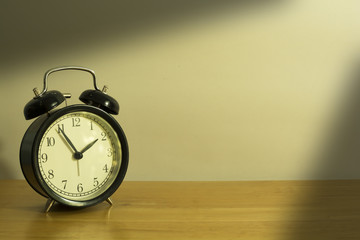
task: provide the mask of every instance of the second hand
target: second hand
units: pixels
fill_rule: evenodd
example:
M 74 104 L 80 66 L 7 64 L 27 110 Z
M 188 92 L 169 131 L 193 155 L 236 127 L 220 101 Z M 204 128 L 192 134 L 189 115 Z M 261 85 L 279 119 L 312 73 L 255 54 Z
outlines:
M 80 176 L 80 171 L 79 160 L 77 160 L 77 168 L 78 176 Z

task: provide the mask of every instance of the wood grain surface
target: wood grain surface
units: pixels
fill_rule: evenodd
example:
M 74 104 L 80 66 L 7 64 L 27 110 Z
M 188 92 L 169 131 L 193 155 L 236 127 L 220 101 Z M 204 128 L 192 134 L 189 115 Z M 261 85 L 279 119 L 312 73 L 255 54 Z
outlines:
M 75 209 L 55 204 L 49 213 L 43 213 L 46 199 L 34 192 L 25 180 L 1 180 L 0 219 L 0 239 L 129 239 L 249 239 L 279 240 L 318 239 L 360 239 L 360 180 L 316 181 L 259 181 L 219 182 L 124 182 L 112 197 L 114 205 L 111 206 L 105 202 L 89 208 Z

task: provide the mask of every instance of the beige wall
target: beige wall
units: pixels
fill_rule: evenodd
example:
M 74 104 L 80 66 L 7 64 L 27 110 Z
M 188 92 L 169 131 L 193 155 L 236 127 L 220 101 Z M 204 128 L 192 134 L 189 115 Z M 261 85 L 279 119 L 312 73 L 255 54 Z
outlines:
M 356 127 L 356 121 L 351 126 L 345 121 L 347 114 L 358 111 L 349 95 L 357 95 L 360 91 L 353 88 L 360 80 L 359 76 L 354 78 L 355 64 L 360 55 L 360 1 L 299 0 L 295 1 L 277 1 L 261 5 L 241 4 L 225 1 L 223 6 L 212 2 L 186 6 L 160 10 L 162 5 L 157 0 L 147 16 L 147 6 L 104 4 L 92 2 L 82 9 L 81 5 L 50 8 L 39 2 L 19 8 L 10 2 L 2 9 L 1 28 L 3 56 L 0 65 L 0 84 L 2 105 L 0 131 L 0 178 L 23 178 L 19 165 L 18 153 L 22 136 L 31 122 L 23 118 L 23 107 L 33 96 L 32 91 L 34 87 L 42 88 L 43 73 L 54 66 L 77 65 L 92 68 L 97 74 L 100 86 L 107 84 L 110 88 L 108 92 L 120 102 L 120 115 L 116 117 L 126 132 L 130 147 L 130 164 L 126 180 L 248 180 L 271 179 L 352 178 L 360 178 L 360 162 L 341 154 L 346 144 L 341 143 L 353 138 L 338 139 L 337 134 Z M 51 76 L 49 88 L 73 93 L 72 103 L 79 103 L 77 98 L 82 91 L 92 87 L 89 75 L 81 72 L 63 72 Z M 123 21 L 121 12 L 127 12 L 126 7 L 130 9 Z M 157 11 L 169 11 L 157 18 Z

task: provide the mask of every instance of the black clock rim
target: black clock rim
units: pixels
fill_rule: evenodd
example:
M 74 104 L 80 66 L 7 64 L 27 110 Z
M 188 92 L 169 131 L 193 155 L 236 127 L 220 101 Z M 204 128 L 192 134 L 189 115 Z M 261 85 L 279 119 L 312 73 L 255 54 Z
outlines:
M 101 109 L 88 105 L 79 104 L 75 105 L 68 106 L 51 113 L 41 125 L 34 139 L 32 153 L 32 161 L 35 177 L 42 191 L 46 193 L 50 198 L 60 203 L 71 206 L 78 207 L 82 207 L 94 205 L 103 201 L 107 199 L 116 191 L 123 181 L 127 170 L 128 164 L 129 155 L 128 146 L 127 140 L 124 132 L 118 122 L 110 115 Z M 92 199 L 80 201 L 73 200 L 65 198 L 59 195 L 48 186 L 41 176 L 41 175 L 37 159 L 37 156 L 41 139 L 45 132 L 52 123 L 62 116 L 74 112 L 79 112 L 82 111 L 89 112 L 99 116 L 106 120 L 115 131 L 119 139 L 121 147 L 122 155 L 120 168 L 114 181 L 110 186 L 105 192 L 96 197 Z

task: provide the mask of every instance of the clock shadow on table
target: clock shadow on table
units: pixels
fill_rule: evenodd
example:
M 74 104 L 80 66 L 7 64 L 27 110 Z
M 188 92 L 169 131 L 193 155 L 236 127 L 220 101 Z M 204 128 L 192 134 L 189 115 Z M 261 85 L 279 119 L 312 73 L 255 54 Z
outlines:
M 76 207 L 68 206 L 63 204 L 55 203 L 47 213 L 43 213 L 47 216 L 50 217 L 60 216 L 64 214 L 68 215 L 87 214 L 94 214 L 94 212 L 97 212 L 107 218 L 109 218 L 113 206 L 106 203 L 105 201 L 94 206 L 88 207 Z M 44 203 L 44 207 L 43 209 L 44 211 L 46 205 Z
M 124 234 L 120 230 L 124 228 L 122 221 L 114 221 L 114 218 L 111 218 L 111 212 L 114 208 L 105 202 L 91 207 L 79 208 L 71 207 L 56 203 L 52 207 L 48 213 L 44 213 L 45 203 L 44 201 L 44 206 L 39 205 L 37 208 L 38 212 L 32 220 L 27 223 L 26 230 L 26 236 L 34 236 L 38 237 L 42 234 L 48 239 L 57 239 L 61 238 L 78 239 L 116 239 Z M 39 234 L 39 229 L 33 226 L 41 226 L 41 234 Z M 116 232 L 117 236 L 111 236 Z

